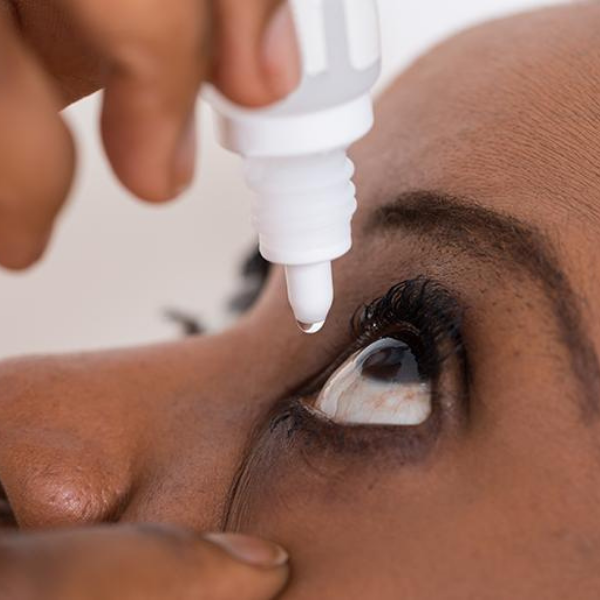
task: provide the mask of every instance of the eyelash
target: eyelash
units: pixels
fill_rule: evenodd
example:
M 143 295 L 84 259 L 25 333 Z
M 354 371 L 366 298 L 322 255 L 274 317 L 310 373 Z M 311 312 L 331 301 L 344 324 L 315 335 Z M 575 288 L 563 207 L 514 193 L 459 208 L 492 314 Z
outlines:
M 405 335 L 410 339 L 405 339 L 416 353 L 422 375 L 434 380 L 438 377 L 441 368 L 449 353 L 464 356 L 464 348 L 461 331 L 463 316 L 461 308 L 456 299 L 442 285 L 427 278 L 418 278 L 400 283 L 390 289 L 386 295 L 359 309 L 352 319 L 352 328 L 357 349 L 362 349 L 384 336 L 395 332 L 401 339 Z M 449 345 L 446 354 L 439 353 L 443 342 Z
M 407 461 L 418 458 L 426 444 L 422 443 L 422 438 L 432 439 L 440 430 L 442 418 L 437 384 L 447 359 L 454 357 L 461 372 L 461 378 L 465 386 L 469 378 L 467 357 L 462 334 L 463 310 L 458 302 L 447 289 L 435 281 L 422 277 L 398 283 L 382 297 L 360 308 L 350 321 L 354 342 L 333 364 L 296 394 L 294 398 L 286 401 L 285 410 L 278 412 L 271 422 L 271 433 L 286 423 L 288 440 L 295 440 L 300 432 L 307 446 L 316 446 L 321 451 L 330 449 L 336 452 L 355 451 L 362 454 L 369 448 L 384 449 L 391 445 L 401 450 L 401 457 Z M 391 336 L 408 343 L 415 354 L 422 376 L 432 382 L 433 415 L 424 425 L 403 428 L 403 435 L 398 435 L 398 428 L 394 426 L 372 426 L 358 425 L 344 426 L 322 419 L 307 407 L 305 399 L 316 394 L 330 377 L 350 356 L 382 338 Z

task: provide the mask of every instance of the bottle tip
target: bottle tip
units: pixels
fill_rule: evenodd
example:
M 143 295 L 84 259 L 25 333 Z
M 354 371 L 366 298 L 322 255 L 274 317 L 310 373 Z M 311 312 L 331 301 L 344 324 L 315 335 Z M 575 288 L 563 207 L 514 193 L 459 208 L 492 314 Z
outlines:
M 315 334 L 322 330 L 325 324 L 325 321 L 314 323 L 303 323 L 297 320 L 297 325 L 302 332 L 306 334 Z

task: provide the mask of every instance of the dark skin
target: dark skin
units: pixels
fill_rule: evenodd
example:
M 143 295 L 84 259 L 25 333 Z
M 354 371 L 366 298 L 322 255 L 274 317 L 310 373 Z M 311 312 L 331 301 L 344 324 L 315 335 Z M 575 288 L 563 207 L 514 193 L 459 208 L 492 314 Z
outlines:
M 20 528 L 27 531 L 67 526 L 160 521 L 200 531 L 224 527 L 274 539 L 290 550 L 294 575 L 285 598 L 597 598 L 600 581 L 598 570 L 600 369 L 598 365 L 600 266 L 597 259 L 599 170 L 597 92 L 600 87 L 600 6 L 590 3 L 550 9 L 489 24 L 456 37 L 417 62 L 379 101 L 375 131 L 354 150 L 361 199 L 353 251 L 336 266 L 336 306 L 324 332 L 309 338 L 295 331 L 280 272 L 275 272 L 260 302 L 235 328 L 221 335 L 134 350 L 51 358 L 22 359 L 3 364 L 0 476 Z M 317 391 L 308 389 L 301 404 L 293 399 L 298 389 L 345 359 L 352 344 L 348 323 L 357 308 L 403 282 L 426 282 L 444 294 L 420 295 L 427 316 L 400 304 L 400 318 L 418 320 L 421 336 L 429 321 L 455 307 L 460 317 L 451 337 L 445 325 L 437 342 L 444 356 L 437 374 L 438 394 L 430 422 L 416 427 L 348 427 L 306 415 Z M 19 535 L 5 537 L 8 552 Z

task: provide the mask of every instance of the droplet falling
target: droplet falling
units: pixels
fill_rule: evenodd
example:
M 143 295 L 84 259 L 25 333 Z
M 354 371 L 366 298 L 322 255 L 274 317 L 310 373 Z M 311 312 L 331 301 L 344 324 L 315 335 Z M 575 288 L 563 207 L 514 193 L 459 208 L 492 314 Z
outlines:
M 303 333 L 312 335 L 317 333 L 322 330 L 325 324 L 325 321 L 314 323 L 304 323 L 297 320 L 297 324 L 299 328 Z

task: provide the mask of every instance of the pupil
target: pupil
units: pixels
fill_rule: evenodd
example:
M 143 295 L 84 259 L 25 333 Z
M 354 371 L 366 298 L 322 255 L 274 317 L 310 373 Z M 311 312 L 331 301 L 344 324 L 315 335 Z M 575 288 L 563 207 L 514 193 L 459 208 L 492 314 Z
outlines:
M 408 345 L 397 340 L 387 339 L 375 343 L 365 350 L 363 357 L 359 359 L 361 374 L 365 377 L 376 381 L 393 384 L 398 383 L 422 383 L 422 378 L 419 374 L 418 364 L 414 354 Z

